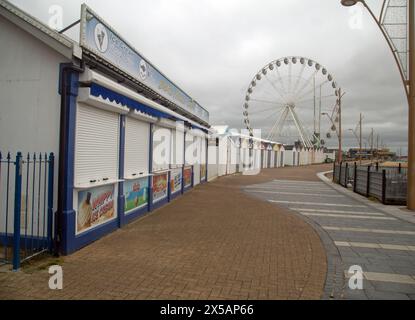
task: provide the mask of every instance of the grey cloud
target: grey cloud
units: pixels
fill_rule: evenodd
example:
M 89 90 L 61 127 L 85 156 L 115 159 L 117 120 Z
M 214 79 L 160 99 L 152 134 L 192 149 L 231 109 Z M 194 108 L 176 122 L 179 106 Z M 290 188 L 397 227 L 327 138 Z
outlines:
M 392 144 L 395 149 L 406 146 L 407 105 L 399 75 L 392 56 L 381 34 L 367 13 L 363 14 L 363 29 L 353 30 L 349 28 L 350 12 L 336 0 L 321 0 L 316 3 L 308 0 L 197 0 L 149 0 L 135 1 L 131 0 L 109 1 L 90 0 L 86 2 L 121 34 L 174 81 L 206 108 L 210 111 L 212 124 L 227 124 L 238 128 L 243 127 L 242 106 L 248 84 L 257 71 L 270 61 L 288 55 L 297 55 L 313 58 L 328 68 L 345 91 L 343 115 L 345 130 L 356 127 L 360 111 L 365 115 L 365 135 L 369 133 L 371 127 L 381 133 L 383 139 Z M 18 5 L 44 21 L 48 21 L 48 7 L 53 4 L 60 4 L 64 9 L 64 23 L 68 24 L 78 19 L 81 1 L 57 0 L 12 0 Z M 345 132 L 346 145 L 356 144 L 349 133 Z M 378 1 L 368 0 L 369 4 L 378 9 Z M 335 145 L 336 141 L 329 141 L 330 145 Z

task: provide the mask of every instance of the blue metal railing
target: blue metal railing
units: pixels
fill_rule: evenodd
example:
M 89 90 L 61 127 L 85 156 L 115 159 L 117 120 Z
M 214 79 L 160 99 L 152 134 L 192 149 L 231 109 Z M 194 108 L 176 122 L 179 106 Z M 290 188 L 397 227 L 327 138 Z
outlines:
M 54 153 L 46 154 L 39 153 L 29 154 L 25 157 L 19 151 L 13 159 L 9 152 L 4 160 L 0 152 L 0 252 L 0 264 L 12 263 L 14 271 L 19 269 L 21 263 L 34 257 L 46 251 L 50 251 L 52 247 L 53 233 L 53 195 L 54 173 Z

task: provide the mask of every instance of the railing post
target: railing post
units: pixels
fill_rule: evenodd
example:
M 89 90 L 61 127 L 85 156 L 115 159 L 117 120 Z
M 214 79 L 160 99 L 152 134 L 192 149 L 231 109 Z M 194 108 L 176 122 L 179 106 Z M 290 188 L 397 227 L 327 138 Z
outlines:
M 354 178 L 353 191 L 356 192 L 357 188 L 357 164 L 355 161 L 354 166 Z
M 369 164 L 367 171 L 367 184 L 366 197 L 369 197 L 370 189 L 370 175 L 371 167 Z
M 336 170 L 336 163 L 334 160 L 333 165 L 333 182 L 335 182 Z M 295 153 L 293 153 L 294 159 L 294 163 L 295 161 Z
M 339 167 L 339 177 L 338 181 L 335 182 L 341 184 L 341 178 L 342 170 L 342 166 L 343 162 L 340 162 Z
M 20 267 L 20 235 L 21 229 L 20 231 L 21 225 L 21 198 L 22 176 L 22 155 L 19 151 L 16 156 L 15 169 L 15 185 L 14 208 L 14 223 L 13 246 L 13 271 L 17 271 Z
M 386 170 L 383 170 L 382 173 L 382 203 L 385 204 L 386 204 Z
M 348 172 L 349 166 L 348 168 L 348 163 L 346 163 L 345 170 L 346 170 L 345 173 L 345 177 L 344 181 L 345 179 L 344 183 L 345 183 L 344 187 L 347 188 L 348 182 L 347 184 L 348 180 Z
M 399 163 L 398 172 L 400 175 L 402 172 L 402 165 L 403 164 Z
M 48 208 L 47 241 L 48 249 L 51 253 L 52 252 L 53 246 L 52 239 L 53 241 L 53 216 L 54 218 L 53 209 L 53 203 L 54 181 L 54 159 L 55 161 L 54 153 L 50 153 L 49 157 L 48 174 Z

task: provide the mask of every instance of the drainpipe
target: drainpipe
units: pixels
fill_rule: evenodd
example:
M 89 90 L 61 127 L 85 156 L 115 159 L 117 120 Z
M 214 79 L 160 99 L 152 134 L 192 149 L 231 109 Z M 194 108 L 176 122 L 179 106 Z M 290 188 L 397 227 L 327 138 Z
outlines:
M 59 156 L 58 189 L 57 211 L 55 217 L 55 234 L 53 248 L 54 255 L 58 256 L 59 254 L 60 246 L 62 238 L 62 218 L 65 199 L 65 160 L 68 152 L 66 143 L 67 139 L 67 130 L 68 124 L 67 115 L 68 105 L 67 107 L 68 88 L 67 77 L 70 72 L 75 72 L 82 73 L 85 71 L 84 62 L 82 61 L 80 67 L 73 64 L 66 64 L 61 67 L 60 82 L 60 86 L 59 88 L 61 96 L 60 130 L 59 143 Z

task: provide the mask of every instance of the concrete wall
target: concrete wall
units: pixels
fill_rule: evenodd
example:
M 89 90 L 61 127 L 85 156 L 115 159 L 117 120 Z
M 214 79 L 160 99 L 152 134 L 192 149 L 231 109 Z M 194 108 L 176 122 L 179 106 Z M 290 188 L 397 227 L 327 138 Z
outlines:
M 59 63 L 66 62 L 66 59 L 29 34 L 0 16 L 0 131 L 0 150 L 14 152 L 18 151 L 27 152 L 53 152 L 58 153 L 59 139 L 60 97 L 58 93 L 59 71 Z

